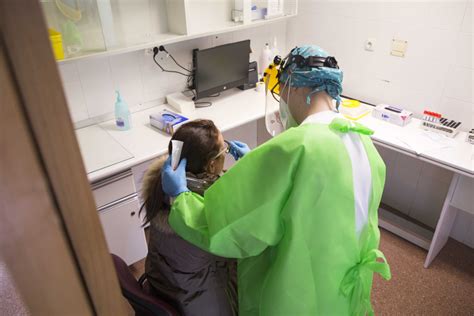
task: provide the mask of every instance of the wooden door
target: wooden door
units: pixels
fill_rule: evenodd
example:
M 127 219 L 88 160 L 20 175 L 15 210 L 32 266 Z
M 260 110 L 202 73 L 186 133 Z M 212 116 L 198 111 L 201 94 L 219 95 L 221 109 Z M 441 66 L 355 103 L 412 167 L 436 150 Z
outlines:
M 126 315 L 118 283 L 95 206 L 68 111 L 57 68 L 48 39 L 47 31 L 38 0 L 0 0 L 0 212 L 0 242 L 1 258 L 6 264 L 27 307 L 33 315 Z

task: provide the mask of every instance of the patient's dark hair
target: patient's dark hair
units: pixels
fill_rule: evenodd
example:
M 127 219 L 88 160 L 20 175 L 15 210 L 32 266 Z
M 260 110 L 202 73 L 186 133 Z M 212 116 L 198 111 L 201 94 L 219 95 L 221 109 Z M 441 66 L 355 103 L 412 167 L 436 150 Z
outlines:
M 205 172 L 207 167 L 210 162 L 220 151 L 220 147 L 218 142 L 219 130 L 211 120 L 195 120 L 182 125 L 172 136 L 172 140 L 178 140 L 183 142 L 183 146 L 181 154 L 181 159 L 186 157 L 187 161 L 186 171 L 196 174 Z M 155 173 L 150 175 L 149 183 L 143 195 L 147 197 L 140 209 L 140 214 L 145 207 L 146 211 L 144 225 L 148 223 L 157 215 L 159 211 L 169 210 L 170 206 L 166 197 L 162 189 L 161 170 L 157 170 Z M 168 153 L 171 154 L 171 140 L 168 149 Z

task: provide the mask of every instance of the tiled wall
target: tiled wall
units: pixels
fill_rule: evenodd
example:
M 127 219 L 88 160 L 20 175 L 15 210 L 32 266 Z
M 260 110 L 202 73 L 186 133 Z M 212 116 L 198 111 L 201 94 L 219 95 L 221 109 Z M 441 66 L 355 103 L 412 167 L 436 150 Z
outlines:
M 318 44 L 336 57 L 344 71 L 344 94 L 372 103 L 387 103 L 404 107 L 419 114 L 426 108 L 439 112 L 450 118 L 462 121 L 465 130 L 473 128 L 474 105 L 473 94 L 473 0 L 410 1 L 406 0 L 394 1 L 379 0 L 365 1 L 313 0 L 299 0 L 299 17 L 288 22 L 287 33 L 287 47 L 310 43 Z M 443 169 L 380 147 L 381 153 L 387 165 L 387 180 L 383 202 L 434 228 L 451 180 L 452 173 Z M 457 239 L 473 246 L 474 226 L 474 216 L 463 212 L 458 216 L 452 236 Z M 390 46 L 393 38 L 408 40 L 406 58 L 390 56 Z M 375 38 L 375 49 L 372 53 L 364 49 L 365 41 L 369 38 Z
M 61 75 L 72 118 L 78 127 L 92 122 L 112 118 L 115 100 L 115 89 L 120 89 L 122 96 L 129 105 L 131 111 L 136 111 L 154 104 L 164 102 L 164 97 L 168 94 L 184 90 L 186 78 L 180 75 L 163 73 L 154 63 L 151 56 L 147 55 L 143 50 L 129 53 L 83 60 L 66 62 L 59 65 Z M 276 35 L 279 51 L 286 51 L 286 22 L 277 22 L 260 27 L 187 41 L 166 46 L 167 50 L 182 64 L 189 67 L 191 62 L 192 51 L 195 47 L 201 49 L 241 40 L 250 39 L 252 49 L 251 60 L 258 60 L 259 55 L 266 42 L 272 43 Z M 158 61 L 166 68 L 173 69 L 177 68 L 163 53 Z
M 418 113 L 428 108 L 446 115 L 447 117 L 462 121 L 465 129 L 473 127 L 474 104 L 473 93 L 473 23 L 472 16 L 473 0 L 410 1 L 406 0 L 396 1 L 376 0 L 366 1 L 306 0 L 299 0 L 299 17 L 288 24 L 288 48 L 306 42 L 316 43 L 335 55 L 344 70 L 344 94 L 373 103 L 383 102 L 401 106 Z M 391 41 L 395 38 L 409 41 L 405 58 L 390 56 Z M 364 43 L 369 38 L 376 38 L 375 51 L 371 52 L 364 50 Z

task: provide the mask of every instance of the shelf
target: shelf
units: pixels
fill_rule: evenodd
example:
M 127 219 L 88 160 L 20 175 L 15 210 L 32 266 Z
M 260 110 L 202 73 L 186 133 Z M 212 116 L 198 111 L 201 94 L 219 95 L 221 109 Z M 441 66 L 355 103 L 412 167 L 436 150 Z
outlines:
M 81 55 L 76 56 L 63 59 L 64 60 L 57 60 L 57 64 L 61 64 L 73 61 L 83 60 L 88 59 L 101 57 L 110 56 L 131 52 L 154 47 L 154 46 L 170 44 L 182 41 L 185 35 L 181 35 L 169 33 L 161 34 L 155 36 L 151 41 L 140 44 L 118 46 L 107 50 L 96 52 L 85 52 Z
M 282 21 L 297 15 L 287 15 L 281 17 L 265 20 L 257 20 L 247 24 L 232 22 L 231 21 L 198 29 L 197 32 L 187 35 L 182 35 L 170 33 L 158 34 L 154 36 L 152 40 L 139 44 L 127 46 L 125 45 L 116 47 L 106 50 L 95 52 L 86 52 L 81 55 L 67 58 L 62 60 L 58 60 L 58 65 L 72 61 L 82 60 L 101 57 L 110 56 L 142 50 L 151 48 L 155 46 L 171 44 L 208 36 L 238 31 L 261 26 Z

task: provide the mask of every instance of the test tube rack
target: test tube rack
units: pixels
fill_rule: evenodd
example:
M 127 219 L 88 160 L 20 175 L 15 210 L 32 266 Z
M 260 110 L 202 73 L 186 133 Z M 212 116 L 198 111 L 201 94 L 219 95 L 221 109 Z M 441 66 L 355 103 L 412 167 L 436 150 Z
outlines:
M 461 124 L 461 122 L 457 122 L 453 120 L 450 120 L 441 116 L 441 114 L 433 112 L 428 111 L 424 111 L 423 116 L 423 121 L 421 127 L 425 130 L 436 132 L 452 138 L 452 137 L 456 136 L 459 131 L 459 127 Z
M 467 142 L 471 144 L 474 144 L 474 129 L 472 129 L 467 133 L 466 140 Z

